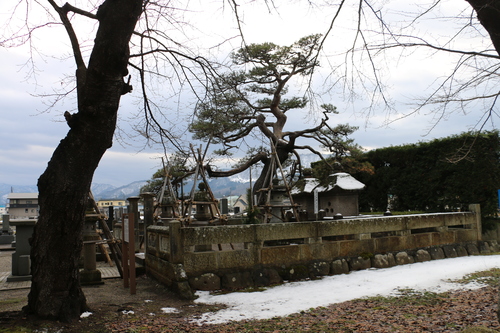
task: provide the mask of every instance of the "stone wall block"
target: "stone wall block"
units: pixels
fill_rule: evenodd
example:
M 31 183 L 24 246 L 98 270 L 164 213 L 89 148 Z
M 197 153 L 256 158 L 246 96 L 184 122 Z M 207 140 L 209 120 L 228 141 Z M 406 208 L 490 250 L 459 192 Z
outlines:
M 357 257 L 353 257 L 349 259 L 349 265 L 350 269 L 354 271 L 357 270 L 362 270 L 367 269 L 371 267 L 371 259 L 369 258 Z
M 483 241 L 479 241 L 478 243 L 479 247 L 479 252 L 482 254 L 487 254 L 491 253 L 491 250 L 489 245 L 488 242 Z
M 457 245 L 455 249 L 456 249 L 457 255 L 459 257 L 469 256 L 468 255 L 468 253 L 465 247 L 461 245 Z
M 443 248 L 443 251 L 447 259 L 448 258 L 455 258 L 458 256 L 454 246 L 450 245 L 445 245 L 441 248 Z
M 491 251 L 494 252 L 500 252 L 500 247 L 498 243 L 498 241 L 494 240 L 492 240 L 488 242 L 490 246 Z
M 390 267 L 387 254 L 377 254 L 371 259 L 372 263 L 372 267 L 379 268 L 386 268 Z
M 479 254 L 479 250 L 476 244 L 472 243 L 468 243 L 466 246 L 467 251 L 469 254 L 470 255 L 477 255 Z
M 330 270 L 330 264 L 324 261 L 320 261 L 322 262 L 316 262 L 310 265 L 310 272 L 313 277 L 316 276 L 325 276 L 329 274 Z
M 431 260 L 431 256 L 428 251 L 422 249 L 418 249 L 420 250 L 417 250 L 415 256 L 416 262 L 424 262 L 429 261 Z
M 221 282 L 222 288 L 228 290 L 235 290 L 247 288 L 253 286 L 253 281 L 250 272 L 236 272 L 234 273 L 228 273 L 223 275 Z
M 264 270 L 265 269 L 258 269 L 251 272 L 253 282 L 256 287 L 270 286 L 270 282 L 268 276 Z
M 221 289 L 221 280 L 219 276 L 215 274 L 211 273 L 207 273 L 201 275 L 197 277 L 193 277 L 189 279 L 189 283 L 192 288 L 196 290 L 210 291 L 219 290 Z
M 413 263 L 414 261 L 413 257 L 410 256 L 407 252 L 401 251 L 402 252 L 398 252 L 395 257 L 396 263 L 398 265 L 403 265 Z
M 443 249 L 439 247 L 433 247 L 429 249 L 429 253 L 431 256 L 432 260 L 437 260 L 446 258 L 445 257 L 445 255 Z
M 344 259 L 337 259 L 339 260 L 335 260 L 331 263 L 330 272 L 332 275 L 345 274 L 349 273 L 349 267 L 347 261 Z
M 188 282 L 187 281 L 184 281 L 180 282 L 175 282 L 173 286 L 176 291 L 181 298 L 183 299 L 192 300 L 196 298 Z
M 288 280 L 292 281 L 301 280 L 309 278 L 309 268 L 305 265 L 293 265 L 286 267 L 281 270 L 280 275 L 283 279 L 284 280 Z
M 263 268 L 265 269 L 257 269 L 253 271 L 251 273 L 254 285 L 257 287 L 261 287 L 265 286 L 276 285 L 283 283 L 283 279 L 281 277 L 275 269 L 267 268 Z
M 181 264 L 172 264 L 173 268 L 174 279 L 177 281 L 187 281 L 188 279 L 188 277 L 185 270 L 183 265 Z
M 276 285 L 284 283 L 281 277 L 275 269 L 265 269 L 264 271 L 265 273 L 268 277 L 270 285 Z
M 387 256 L 389 267 L 393 267 L 396 266 L 396 261 L 394 255 L 395 254 L 389 253 L 388 252 Z

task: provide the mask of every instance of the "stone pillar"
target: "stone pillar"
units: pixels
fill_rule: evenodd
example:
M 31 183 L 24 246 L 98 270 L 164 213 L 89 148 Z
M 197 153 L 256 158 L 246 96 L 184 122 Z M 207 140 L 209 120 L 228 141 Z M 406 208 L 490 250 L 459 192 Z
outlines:
M 80 271 L 80 281 L 82 285 L 88 285 L 103 284 L 101 273 L 97 268 L 96 261 L 96 241 L 100 240 L 96 232 L 96 224 L 98 220 L 99 214 L 87 214 L 85 218 L 85 223 L 83 233 L 83 243 L 84 241 L 83 249 L 84 269 Z
M 470 204 L 469 206 L 469 210 L 475 214 L 476 218 L 476 224 L 475 228 L 477 229 L 477 239 L 478 241 L 482 240 L 482 228 L 481 213 L 481 209 L 479 204 Z
M 122 207 L 120 207 L 117 212 L 116 218 L 115 221 L 116 221 L 113 226 L 113 235 L 115 238 L 116 239 L 122 239 L 122 223 L 123 217 L 124 211 L 123 213 L 124 208 Z
M 184 249 L 182 240 L 181 229 L 181 222 L 178 220 L 173 220 L 169 222 L 169 231 L 170 253 L 170 259 L 171 263 L 178 263 L 183 264 L 183 253 Z
M 144 253 L 147 253 L 148 245 L 148 240 L 147 229 L 149 226 L 154 224 L 154 205 L 153 207 L 154 201 L 154 197 L 155 197 L 154 193 L 148 192 L 144 193 L 141 194 L 141 195 L 144 201 L 144 232 L 143 230 L 144 236 Z
M 110 206 L 109 208 L 108 206 L 108 218 L 106 222 L 110 231 L 114 230 L 113 229 L 113 222 L 115 217 L 114 216 L 114 206 Z
M 16 230 L 16 249 L 12 256 L 12 268 L 11 275 L 7 278 L 7 282 L 26 281 L 31 280 L 30 261 L 30 257 L 31 247 L 29 243 L 29 240 L 32 236 L 36 220 L 32 219 L 22 219 L 10 221 L 11 225 L 15 226 Z
M 221 198 L 221 214 L 226 214 L 226 216 L 229 212 L 228 198 L 227 200 L 227 198 L 223 198 L 222 200 Z
M 194 246 L 194 251 L 197 252 L 201 252 L 212 251 L 212 244 L 200 244 Z M 193 220 L 189 226 L 190 227 L 194 228 L 199 227 L 205 227 L 209 226 L 209 222 L 207 221 Z M 198 212 L 198 207 L 197 210 Z
M 12 230 L 10 227 L 10 215 L 6 214 L 2 216 L 2 230 L 0 234 L 0 244 L 12 244 L 15 238 Z
M 140 252 L 140 239 L 141 231 L 139 227 L 140 222 L 140 218 L 138 208 L 138 204 L 140 197 L 138 196 L 128 197 L 127 199 L 129 203 L 128 207 L 128 211 L 129 217 L 132 213 L 134 215 L 134 219 L 135 239 L 135 245 L 129 245 L 131 246 L 135 246 L 135 251 L 136 253 Z

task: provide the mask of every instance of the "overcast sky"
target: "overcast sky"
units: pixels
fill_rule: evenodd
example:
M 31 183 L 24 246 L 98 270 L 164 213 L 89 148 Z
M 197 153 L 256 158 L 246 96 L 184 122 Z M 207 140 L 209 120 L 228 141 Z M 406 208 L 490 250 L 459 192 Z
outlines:
M 0 182 L 12 185 L 35 185 L 39 176 L 44 170 L 55 147 L 69 130 L 62 114 L 67 110 L 74 112 L 74 100 L 69 99 L 47 110 L 50 99 L 39 97 L 52 93 L 65 84 L 65 75 L 71 75 L 74 70 L 67 39 L 61 28 L 52 28 L 35 35 L 38 49 L 35 55 L 37 74 L 30 77 L 27 64 L 30 52 L 29 48 L 0 48 L 0 148 Z M 361 127 L 353 136 L 357 143 L 368 149 L 411 143 L 462 133 L 477 123 L 483 110 L 468 110 L 468 114 L 456 113 L 440 122 L 428 133 L 434 123 L 432 109 L 424 109 L 417 114 L 397 121 L 386 126 L 388 115 L 381 107 L 375 107 L 369 117 L 363 111 L 370 101 L 362 96 L 353 100 L 344 95 L 342 87 L 335 87 L 330 94 L 323 94 L 320 101 L 335 104 L 341 114 L 332 118 L 332 123 L 346 123 Z M 308 34 L 325 32 L 335 11 L 334 5 L 313 10 L 297 4 L 293 6 L 280 6 L 269 15 L 265 7 L 254 4 L 240 7 L 246 43 L 257 43 L 269 41 L 282 45 L 289 44 Z M 412 110 L 414 98 L 425 96 L 424 90 L 453 68 L 454 59 L 449 55 L 432 54 L 428 52 L 413 52 L 398 58 L 390 58 L 376 66 L 387 66 L 383 80 L 387 85 L 387 93 L 396 110 L 389 118 L 393 119 Z M 144 141 L 126 139 L 124 145 L 116 141 L 104 156 L 94 176 L 94 182 L 121 186 L 135 181 L 148 179 L 161 164 L 162 149 L 158 147 L 143 147 Z M 208 7 L 191 14 L 200 35 L 196 37 L 205 42 L 234 36 L 237 32 L 229 7 L 222 10 L 218 2 L 202 2 Z M 133 94 L 123 96 L 121 103 L 119 126 L 129 132 L 128 127 L 134 124 L 128 121 L 130 115 L 138 110 L 136 89 Z M 342 36 L 353 32 L 346 22 L 353 18 L 346 15 L 328 42 L 325 54 L 341 53 Z M 453 32 L 449 23 L 441 25 L 431 20 L 430 25 L 435 33 L 445 37 Z M 230 49 L 240 46 L 237 39 L 218 49 L 218 57 L 226 57 Z M 303 115 L 289 116 L 290 127 L 301 127 L 308 119 Z M 0 4 L 0 22 L 5 22 L 11 13 L 10 8 L 5 1 Z M 328 60 L 322 60 L 320 78 L 315 82 L 321 82 L 329 72 Z M 476 42 L 480 45 L 485 44 L 484 40 L 468 40 L 464 48 L 473 48 Z M 456 8 L 456 0 L 453 8 L 448 10 L 460 12 L 461 8 Z M 178 127 L 187 126 L 180 121 Z M 396 7 L 403 6 L 393 1 Z

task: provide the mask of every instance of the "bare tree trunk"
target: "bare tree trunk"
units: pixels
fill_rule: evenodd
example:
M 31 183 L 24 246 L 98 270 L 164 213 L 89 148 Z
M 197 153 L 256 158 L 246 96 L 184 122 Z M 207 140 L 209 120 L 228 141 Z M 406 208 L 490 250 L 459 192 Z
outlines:
M 482 26 L 486 29 L 490 36 L 490 38 L 496 51 L 500 55 L 500 0 L 466 0 L 473 8 L 475 10 L 478 19 Z M 500 299 L 497 305 L 497 316 L 500 321 Z
M 100 7 L 97 13 L 99 24 L 94 46 L 89 62 L 88 69 L 78 69 L 78 113 L 66 116 L 71 129 L 56 149 L 45 171 L 38 180 L 40 214 L 31 243 L 32 275 L 32 284 L 25 312 L 45 318 L 67 321 L 78 319 L 81 313 L 87 310 L 86 299 L 79 284 L 79 260 L 82 247 L 82 232 L 89 191 L 94 172 L 104 153 L 112 144 L 120 98 L 130 89 L 123 79 L 127 72 L 130 39 L 134 28 L 142 12 L 143 0 L 106 0 Z
M 495 48 L 498 54 L 500 55 L 500 0 L 466 0 L 473 8 L 477 14 L 477 18 L 481 24 L 488 32 Z

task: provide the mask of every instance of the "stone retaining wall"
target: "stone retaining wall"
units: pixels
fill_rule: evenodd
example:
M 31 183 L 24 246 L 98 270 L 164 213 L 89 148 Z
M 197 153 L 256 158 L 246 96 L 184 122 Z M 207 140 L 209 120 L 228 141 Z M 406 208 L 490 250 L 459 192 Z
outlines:
M 471 212 L 431 214 L 291 223 L 279 223 L 231 226 L 182 227 L 178 221 L 172 221 L 169 226 L 148 226 L 147 233 L 146 270 L 148 274 L 176 290 L 185 297 L 193 297 L 192 290 L 212 290 L 223 289 L 232 290 L 278 284 L 285 280 L 298 280 L 374 267 L 389 267 L 395 265 L 461 255 L 471 255 L 486 251 L 491 246 L 496 246 L 496 242 L 489 243 L 481 242 L 480 212 L 478 205 L 471 205 Z
M 329 275 L 346 274 L 352 271 L 374 268 L 384 268 L 426 261 L 490 253 L 499 251 L 499 244 L 495 241 L 484 242 L 480 241 L 462 244 L 453 244 L 407 251 L 403 251 L 380 254 L 340 258 L 329 261 L 322 261 L 301 265 L 292 265 L 280 268 L 263 268 L 250 271 L 243 271 L 228 273 L 206 273 L 199 276 L 189 278 L 188 282 L 191 288 L 198 290 L 235 290 L 252 287 L 260 287 L 279 284 L 285 281 L 290 281 L 316 278 Z

